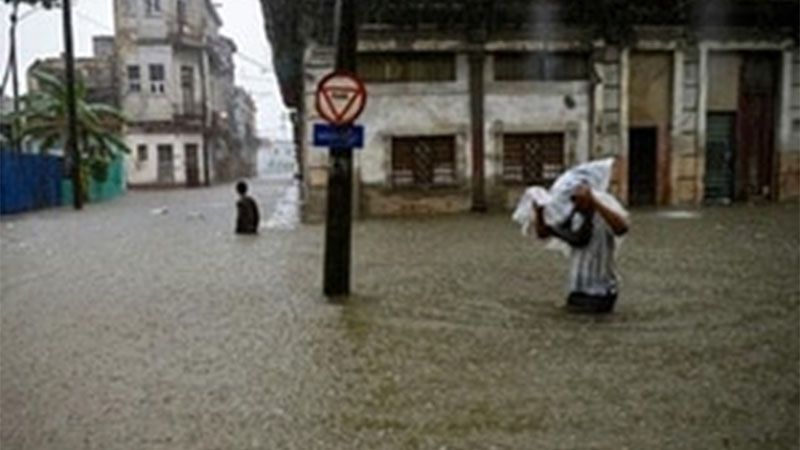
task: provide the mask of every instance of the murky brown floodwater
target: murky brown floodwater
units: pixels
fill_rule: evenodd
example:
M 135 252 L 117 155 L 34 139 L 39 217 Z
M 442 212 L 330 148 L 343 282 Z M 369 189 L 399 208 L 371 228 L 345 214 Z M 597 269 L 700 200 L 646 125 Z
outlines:
M 49 211 L 5 219 L 1 224 L 0 447 L 7 449 L 446 449 L 797 448 L 800 398 L 798 208 L 792 205 L 704 209 L 700 218 L 666 218 L 645 210 L 634 214 L 634 226 L 619 255 L 624 286 L 616 315 L 603 318 L 572 316 L 560 312 L 567 260 L 524 238 L 506 216 L 465 216 L 407 220 L 376 220 L 358 224 L 354 230 L 354 297 L 334 306 L 321 297 L 322 226 L 305 226 L 293 231 L 265 230 L 257 239 L 232 236 L 233 191 L 229 186 L 191 191 L 135 192 L 113 203 L 90 206 L 85 212 Z M 255 187 L 266 219 L 274 208 L 284 185 L 266 182 Z M 167 214 L 150 213 L 165 205 Z

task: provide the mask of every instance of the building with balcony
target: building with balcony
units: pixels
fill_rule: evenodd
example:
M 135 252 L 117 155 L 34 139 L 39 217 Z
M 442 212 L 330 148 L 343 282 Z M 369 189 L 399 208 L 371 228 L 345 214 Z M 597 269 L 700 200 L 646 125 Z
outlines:
M 125 139 L 133 151 L 128 166 L 128 181 L 133 186 L 196 186 L 230 178 L 225 163 L 233 150 L 229 142 L 232 129 L 228 116 L 235 88 L 233 55 L 237 49 L 232 40 L 220 35 L 221 20 L 211 0 L 115 0 L 116 53 L 118 62 L 118 79 L 122 80 L 120 88 L 120 103 L 129 120 Z

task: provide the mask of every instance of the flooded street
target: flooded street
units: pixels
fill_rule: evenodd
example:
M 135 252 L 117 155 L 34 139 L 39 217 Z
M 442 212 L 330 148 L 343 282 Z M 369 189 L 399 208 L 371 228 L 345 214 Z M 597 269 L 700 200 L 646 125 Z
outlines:
M 186 191 L 134 191 L 113 202 L 88 206 L 82 213 L 61 209 L 8 217 L 1 222 L 0 434 L 3 449 L 514 449 L 797 448 L 799 428 L 800 299 L 798 206 L 794 204 L 701 209 L 695 215 L 635 211 L 632 230 L 619 252 L 622 293 L 615 314 L 599 318 L 569 315 L 559 309 L 565 295 L 567 259 L 530 238 L 523 238 L 507 214 L 363 221 L 353 227 L 353 297 L 333 305 L 320 295 L 324 227 L 316 225 L 265 227 L 257 237 L 234 236 L 235 195 L 232 185 Z M 252 187 L 266 224 L 285 198 L 288 181 L 257 181 Z

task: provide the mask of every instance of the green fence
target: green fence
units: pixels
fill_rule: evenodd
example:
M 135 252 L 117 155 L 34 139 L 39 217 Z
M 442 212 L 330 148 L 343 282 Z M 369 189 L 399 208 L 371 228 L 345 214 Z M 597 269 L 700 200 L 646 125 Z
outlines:
M 105 180 L 100 182 L 91 177 L 89 179 L 89 183 L 88 196 L 89 202 L 101 202 L 115 198 L 123 194 L 126 189 L 124 159 L 118 156 L 109 164 L 107 176 Z M 73 201 L 73 194 L 72 181 L 68 179 L 62 179 L 62 205 L 71 205 Z

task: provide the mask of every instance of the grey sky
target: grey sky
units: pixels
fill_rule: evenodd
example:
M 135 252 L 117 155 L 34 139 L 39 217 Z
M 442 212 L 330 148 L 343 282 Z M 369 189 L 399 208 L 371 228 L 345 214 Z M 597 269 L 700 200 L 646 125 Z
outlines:
M 221 0 L 215 2 L 223 21 L 222 33 L 234 39 L 241 55 L 235 57 L 237 83 L 247 89 L 253 97 L 258 108 L 257 127 L 261 135 L 272 137 L 289 137 L 289 129 L 283 123 L 285 109 L 280 99 L 271 62 L 271 52 L 264 32 L 261 8 L 259 0 Z M 47 11 L 42 9 L 31 12 L 32 8 L 22 5 L 20 9 L 21 16 L 25 16 L 18 25 L 18 44 L 21 90 L 25 90 L 25 73 L 28 67 L 35 59 L 56 56 L 63 51 L 61 9 Z M 75 35 L 75 51 L 77 56 L 90 56 L 92 51 L 92 36 L 102 34 L 113 34 L 113 0 L 74 0 L 73 23 Z M 10 6 L 0 3 L 0 76 L 4 73 L 8 62 L 8 34 Z M 6 95 L 10 95 L 10 85 L 6 90 Z

